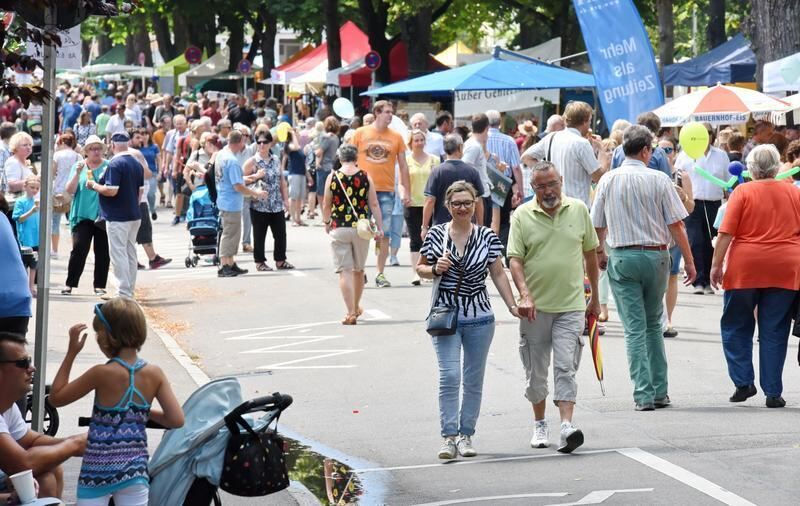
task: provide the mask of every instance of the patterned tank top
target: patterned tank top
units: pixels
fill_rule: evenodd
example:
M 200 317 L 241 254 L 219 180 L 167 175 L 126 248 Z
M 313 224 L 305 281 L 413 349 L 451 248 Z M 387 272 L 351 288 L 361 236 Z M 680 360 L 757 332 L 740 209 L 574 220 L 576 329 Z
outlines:
M 147 470 L 148 454 L 145 426 L 149 416 L 151 406 L 135 386 L 134 374 L 148 363 L 140 359 L 132 366 L 116 357 L 107 363 L 115 362 L 128 369 L 130 376 L 130 384 L 119 403 L 113 407 L 100 406 L 95 402 L 89 427 L 87 447 L 83 459 L 78 481 L 77 498 L 88 499 L 105 496 L 132 485 L 139 484 L 148 485 L 149 481 Z
M 356 227 L 358 219 L 371 217 L 368 203 L 369 193 L 369 180 L 366 173 L 362 169 L 349 177 L 340 170 L 333 173 L 330 187 L 332 198 L 332 228 L 347 227 Z M 348 196 L 358 215 L 353 217 L 353 211 L 348 201 Z M 346 190 L 348 195 L 345 195 L 342 185 Z M 337 178 L 337 174 L 341 181 L 341 185 Z

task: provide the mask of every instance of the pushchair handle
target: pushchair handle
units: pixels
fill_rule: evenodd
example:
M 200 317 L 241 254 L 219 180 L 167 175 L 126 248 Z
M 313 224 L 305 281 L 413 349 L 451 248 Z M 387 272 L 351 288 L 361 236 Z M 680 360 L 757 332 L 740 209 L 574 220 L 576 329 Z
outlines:
M 167 428 L 156 422 L 152 420 L 148 420 L 146 424 L 146 428 L 153 429 L 167 430 Z M 91 422 L 91 417 L 78 417 L 78 427 L 88 427 Z
M 240 405 L 231 412 L 231 415 L 240 415 L 264 410 L 267 408 L 273 408 L 282 411 L 289 407 L 292 404 L 293 400 L 290 395 L 282 394 L 276 392 L 271 395 L 260 397 L 246 401 Z

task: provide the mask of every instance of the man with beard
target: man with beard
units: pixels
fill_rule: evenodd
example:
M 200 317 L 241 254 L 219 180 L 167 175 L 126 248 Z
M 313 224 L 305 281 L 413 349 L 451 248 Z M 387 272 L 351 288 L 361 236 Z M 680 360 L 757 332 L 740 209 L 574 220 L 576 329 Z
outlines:
M 559 452 L 570 453 L 583 443 L 583 433 L 571 423 L 577 394 L 576 375 L 582 352 L 581 337 L 587 312 L 598 316 L 600 309 L 599 300 L 593 295 L 587 308 L 584 298 L 584 267 L 594 295 L 598 293 L 599 269 L 595 249 L 600 245 L 587 208 L 583 201 L 562 195 L 562 178 L 552 163 L 544 161 L 533 166 L 532 185 L 537 198 L 518 208 L 512 217 L 508 249 L 513 280 L 521 296 L 517 309 L 520 315 L 520 353 L 526 375 L 525 396 L 531 403 L 534 414 L 534 434 L 530 444 L 536 449 L 549 446 L 549 433 L 545 417 L 548 369 L 552 350 L 554 377 L 553 401 L 558 407 L 561 419 Z

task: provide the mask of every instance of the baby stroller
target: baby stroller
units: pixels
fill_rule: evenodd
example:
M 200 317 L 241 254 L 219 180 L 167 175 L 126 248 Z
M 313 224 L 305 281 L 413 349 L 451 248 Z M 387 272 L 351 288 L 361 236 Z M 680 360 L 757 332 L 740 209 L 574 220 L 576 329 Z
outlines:
M 185 423 L 183 427 L 167 431 L 150 461 L 148 471 L 150 477 L 149 504 L 194 506 L 221 505 L 218 488 L 222 488 L 231 494 L 245 496 L 262 496 L 287 488 L 289 483 L 284 457 L 284 442 L 269 426 L 274 422 L 277 430 L 277 421 L 283 411 L 293 403 L 291 396 L 278 393 L 246 401 L 242 401 L 240 383 L 234 378 L 223 378 L 209 382 L 196 390 L 183 405 Z M 273 473 L 266 482 L 263 478 L 242 477 L 247 483 L 235 483 L 237 470 L 226 475 L 224 468 L 249 459 L 251 461 L 271 461 Z M 244 443 L 239 438 L 249 438 L 251 434 L 259 438 L 261 443 L 252 439 Z M 88 425 L 90 418 L 81 418 L 78 425 Z M 244 416 L 257 412 L 265 413 L 259 418 Z M 149 428 L 161 428 L 156 424 L 148 422 Z
M 185 260 L 185 266 L 188 268 L 197 266 L 200 255 L 213 255 L 213 265 L 219 265 L 219 240 L 221 229 L 221 224 L 217 207 L 210 198 L 208 189 L 206 185 L 200 185 L 191 193 L 187 215 L 187 228 L 190 234 L 189 254 Z

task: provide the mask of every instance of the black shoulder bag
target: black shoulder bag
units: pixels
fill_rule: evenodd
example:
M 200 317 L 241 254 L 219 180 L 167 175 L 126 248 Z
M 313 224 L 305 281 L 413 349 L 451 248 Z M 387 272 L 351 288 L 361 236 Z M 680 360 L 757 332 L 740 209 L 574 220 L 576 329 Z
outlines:
M 252 497 L 269 495 L 289 487 L 289 481 L 284 454 L 284 441 L 275 431 L 268 429 L 257 433 L 241 415 L 233 417 L 226 417 L 225 421 L 230 434 L 225 453 L 222 475 L 220 481 L 220 487 L 225 491 L 238 496 Z
M 457 328 L 458 316 L 458 310 L 456 306 L 446 305 L 437 305 L 437 301 L 439 296 L 439 289 L 442 277 L 440 276 L 435 279 L 430 312 L 427 318 L 427 332 L 432 336 L 447 336 L 455 334 Z M 449 223 L 444 229 L 443 245 L 442 252 L 448 251 L 449 237 Z M 459 276 L 454 297 L 457 301 L 463 279 L 463 269 Z

